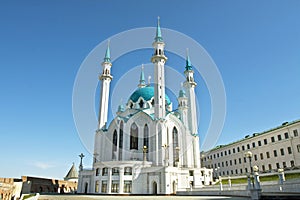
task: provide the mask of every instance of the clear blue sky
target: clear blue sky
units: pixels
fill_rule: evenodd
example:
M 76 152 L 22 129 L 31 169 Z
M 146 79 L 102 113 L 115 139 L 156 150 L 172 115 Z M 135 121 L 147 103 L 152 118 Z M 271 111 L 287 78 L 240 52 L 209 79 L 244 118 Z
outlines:
M 193 38 L 205 48 L 217 65 L 224 81 L 227 97 L 227 114 L 223 132 L 217 144 L 222 144 L 234 141 L 254 132 L 260 132 L 278 125 L 285 121 L 300 119 L 300 1 L 242 1 L 238 0 L 216 1 L 212 0 L 202 1 L 123 1 L 71 0 L 15 1 L 2 0 L 0 4 L 0 148 L 1 155 L 0 177 L 18 177 L 25 175 L 62 178 L 67 172 L 73 161 L 78 167 L 79 159 L 78 154 L 82 152 L 87 155 L 85 166 L 91 166 L 91 159 L 78 137 L 72 114 L 72 90 L 77 71 L 84 59 L 95 46 L 115 34 L 133 28 L 155 26 L 157 16 L 161 16 L 161 22 L 163 27 L 179 31 Z M 204 110 L 209 107 L 208 94 L 199 76 L 197 98 L 204 98 L 200 106 Z M 210 115 L 203 113 L 203 126 L 207 128 L 205 117 Z M 115 77 L 120 76 L 117 70 L 113 71 Z

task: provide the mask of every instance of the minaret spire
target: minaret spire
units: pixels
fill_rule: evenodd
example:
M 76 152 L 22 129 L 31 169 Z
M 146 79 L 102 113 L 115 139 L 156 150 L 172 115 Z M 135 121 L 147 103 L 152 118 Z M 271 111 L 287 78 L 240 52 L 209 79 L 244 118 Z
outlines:
M 147 86 L 146 85 L 144 73 L 144 66 L 142 63 L 142 70 L 141 68 L 140 78 L 138 86 L 140 88 Z
M 102 73 L 99 77 L 99 80 L 102 82 L 101 87 L 101 94 L 99 111 L 98 128 L 101 129 L 105 129 L 106 127 L 107 120 L 108 114 L 108 105 L 109 97 L 110 83 L 113 77 L 112 77 L 110 72 L 111 70 L 111 66 L 112 66 L 110 54 L 110 49 L 109 45 L 110 41 L 108 41 L 107 47 L 104 58 L 102 64 Z
M 156 34 L 155 41 L 158 42 L 162 42 L 163 40 L 161 32 L 160 23 L 160 18 L 158 15 L 157 22 Z
M 187 47 L 186 52 L 186 65 L 185 69 L 188 70 L 192 70 L 192 66 L 189 55 L 189 50 Z
M 110 40 L 108 40 L 107 47 L 104 59 L 104 62 L 109 62 L 110 63 L 111 62 L 110 53 Z
M 165 44 L 163 41 L 160 26 L 160 19 L 158 16 L 156 32 L 156 36 L 152 45 L 154 49 L 154 53 L 151 59 L 151 61 L 154 65 L 154 97 L 155 107 L 154 105 L 155 117 L 156 119 L 160 119 L 165 118 L 166 113 L 165 92 L 165 84 L 164 67 L 166 60 L 167 62 L 167 58 L 164 54 L 164 48 Z

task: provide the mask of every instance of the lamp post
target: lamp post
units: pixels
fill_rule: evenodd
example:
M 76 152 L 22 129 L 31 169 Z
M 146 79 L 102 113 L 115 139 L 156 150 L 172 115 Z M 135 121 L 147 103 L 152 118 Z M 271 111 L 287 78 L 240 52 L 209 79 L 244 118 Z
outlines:
M 178 147 L 175 148 L 176 153 L 175 160 L 175 166 L 179 167 L 180 166 L 179 163 L 179 152 L 180 148 Z
M 253 155 L 251 151 L 248 151 L 245 153 L 245 157 L 249 159 L 250 169 L 250 176 L 249 177 L 252 183 L 253 189 L 255 188 L 253 178 L 252 180 L 253 176 L 253 170 L 251 160 L 252 162 L 252 157 Z
M 282 191 L 282 187 L 284 180 L 285 182 L 284 169 L 281 168 L 279 169 L 278 170 L 279 183 L 280 187 L 279 185 L 279 190 Z
M 147 146 L 143 146 L 143 161 L 146 162 L 147 160 L 147 154 L 146 156 L 147 152 Z
M 168 154 L 167 150 L 169 146 L 170 145 L 165 144 L 161 146 L 163 147 L 161 148 L 164 148 L 165 153 L 165 157 L 164 162 L 165 160 L 165 166 L 168 166 Z

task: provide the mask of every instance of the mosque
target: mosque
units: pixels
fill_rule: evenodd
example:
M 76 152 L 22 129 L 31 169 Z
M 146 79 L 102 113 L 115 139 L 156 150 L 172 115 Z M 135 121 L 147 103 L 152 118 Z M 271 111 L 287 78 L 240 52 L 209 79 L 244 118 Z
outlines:
M 79 169 L 78 193 L 103 194 L 174 194 L 178 191 L 184 191 L 201 188 L 212 183 L 212 169 L 201 168 L 200 157 L 200 151 L 197 121 L 197 113 L 195 95 L 195 88 L 197 84 L 194 79 L 194 72 L 188 55 L 187 54 L 184 72 L 186 79 L 178 95 L 178 107 L 173 109 L 170 99 L 165 92 L 165 64 L 168 59 L 164 52 L 165 45 L 158 20 L 154 41 L 152 45 L 154 52 L 151 58 L 154 69 L 154 84 L 146 84 L 142 68 L 137 88 L 128 99 L 126 106 L 119 105 L 116 117 L 107 125 L 110 83 L 113 79 L 111 72 L 112 64 L 108 45 L 102 65 L 102 73 L 99 77 L 101 84 L 101 91 L 98 128 L 95 134 L 94 159 L 91 169 L 84 169 L 81 162 Z

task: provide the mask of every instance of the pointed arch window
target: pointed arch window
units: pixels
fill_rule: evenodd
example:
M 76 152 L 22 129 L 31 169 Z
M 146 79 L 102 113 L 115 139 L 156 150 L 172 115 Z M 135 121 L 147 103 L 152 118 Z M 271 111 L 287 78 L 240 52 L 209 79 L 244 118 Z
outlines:
M 138 128 L 136 124 L 134 122 L 131 126 L 130 133 L 130 149 L 134 149 L 138 150 Z
M 144 101 L 141 99 L 139 103 L 140 108 L 143 108 L 144 104 Z
M 174 127 L 172 132 L 173 148 L 173 166 L 176 166 L 176 162 L 179 162 L 179 151 L 178 136 L 178 131 L 176 127 Z
M 117 132 L 115 129 L 113 135 L 113 139 L 112 154 L 112 158 L 113 160 L 116 159 L 117 147 Z
M 120 122 L 119 138 L 119 160 L 122 160 L 122 156 L 123 142 L 123 121 Z

